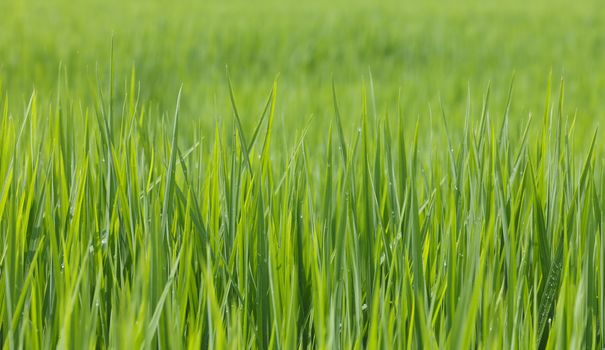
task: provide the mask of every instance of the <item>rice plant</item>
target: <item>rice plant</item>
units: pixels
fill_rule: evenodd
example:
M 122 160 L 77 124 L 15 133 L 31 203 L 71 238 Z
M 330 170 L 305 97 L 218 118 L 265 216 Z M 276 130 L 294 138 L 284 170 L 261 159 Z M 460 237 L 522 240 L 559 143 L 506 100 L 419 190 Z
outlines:
M 0 119 L 0 148 L 1 307 L 0 337 L 5 348 L 387 348 L 600 348 L 603 341 L 603 280 L 602 210 L 605 192 L 602 160 L 596 132 L 588 149 L 574 149 L 575 116 L 565 112 L 563 83 L 553 103 L 549 86 L 543 118 L 527 118 L 524 127 L 510 128 L 512 88 L 506 110 L 500 114 L 490 111 L 489 88 L 477 113 L 469 103 L 461 132 L 448 129 L 449 116 L 442 105 L 439 147 L 424 149 L 420 140 L 428 135 L 403 116 L 403 107 L 394 115 L 370 113 L 367 90 L 362 90 L 357 118 L 340 113 L 337 83 L 333 84 L 331 125 L 309 143 L 308 127 L 285 136 L 273 133 L 279 88 L 276 80 L 253 128 L 245 127 L 238 107 L 236 86 L 228 84 L 232 116 L 211 129 L 199 126 L 190 140 L 181 138 L 180 103 L 188 94 L 174 91 L 175 112 L 158 115 L 140 95 L 134 69 L 124 96 L 114 97 L 112 78 L 106 88 L 100 85 L 90 105 L 60 93 L 45 104 L 35 90 L 19 115 L 5 98 Z M 292 147 L 278 150 L 271 140 L 280 136 L 293 138 Z M 358 127 L 343 125 L 345 118 Z
M 605 56 L 605 23 L 599 2 L 525 1 L 403 4 L 393 1 L 367 4 L 360 1 L 244 2 L 70 1 L 0 1 L 0 343 L 3 349 L 156 349 L 378 349 L 602 349 L 605 342 L 605 166 L 601 130 L 605 80 L 598 70 Z

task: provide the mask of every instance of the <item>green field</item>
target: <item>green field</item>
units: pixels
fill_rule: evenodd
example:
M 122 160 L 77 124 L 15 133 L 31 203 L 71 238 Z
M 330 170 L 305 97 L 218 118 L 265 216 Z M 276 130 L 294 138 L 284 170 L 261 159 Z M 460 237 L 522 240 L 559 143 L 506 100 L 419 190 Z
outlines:
M 605 120 L 605 16 L 600 2 L 512 1 L 507 3 L 430 1 L 421 5 L 403 2 L 313 1 L 208 2 L 13 0 L 0 2 L 0 343 L 3 349 L 37 348 L 290 349 L 301 348 L 602 349 L 605 345 L 605 152 L 599 125 Z

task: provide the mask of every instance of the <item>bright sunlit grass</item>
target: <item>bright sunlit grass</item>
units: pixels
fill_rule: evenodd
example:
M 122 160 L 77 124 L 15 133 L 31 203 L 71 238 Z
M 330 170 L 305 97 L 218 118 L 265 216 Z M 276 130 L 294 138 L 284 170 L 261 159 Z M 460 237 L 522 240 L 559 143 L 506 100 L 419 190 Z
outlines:
M 229 25 L 238 6 L 191 8 L 203 14 L 209 30 L 189 17 L 185 7 L 175 4 L 162 18 L 160 5 L 133 5 L 111 20 L 97 1 L 83 13 L 99 12 L 99 19 L 61 5 L 67 15 L 41 16 L 42 4 L 0 4 L 0 10 L 11 8 L 14 18 L 0 38 L 0 337 L 3 348 L 137 349 L 142 348 L 289 349 L 388 348 L 515 349 L 602 348 L 605 331 L 605 166 L 600 132 L 595 128 L 604 105 L 597 97 L 605 79 L 587 73 L 601 55 L 600 35 L 589 28 L 604 26 L 579 6 L 568 15 L 532 6 L 516 24 L 531 34 L 535 17 L 543 23 L 575 23 L 583 36 L 556 26 L 545 27 L 545 40 L 556 44 L 533 47 L 535 37 L 495 28 L 519 10 L 514 5 L 500 15 L 489 6 L 476 10 L 399 9 L 394 3 L 375 11 L 357 4 L 350 24 L 345 15 L 331 17 L 328 5 L 244 8 L 252 13 Z M 112 32 L 91 23 L 141 18 L 141 22 Z M 593 50 L 589 58 L 566 55 L 576 47 Z M 543 82 L 569 67 L 567 81 Z M 526 49 L 539 51 L 536 62 L 518 54 Z M 30 16 L 55 30 L 32 29 Z M 58 28 L 80 29 L 58 41 Z M 300 24 L 307 17 L 321 29 Z M 411 19 L 410 26 L 399 25 L 398 17 Z

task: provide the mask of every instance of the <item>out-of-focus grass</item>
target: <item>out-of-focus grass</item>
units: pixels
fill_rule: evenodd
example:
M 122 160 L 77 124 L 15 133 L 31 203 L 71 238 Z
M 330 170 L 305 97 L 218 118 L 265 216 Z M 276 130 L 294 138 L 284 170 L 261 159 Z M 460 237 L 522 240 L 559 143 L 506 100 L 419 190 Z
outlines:
M 244 110 L 257 110 L 263 95 L 258 86 L 269 86 L 276 75 L 280 75 L 282 103 L 278 108 L 278 118 L 302 128 L 299 115 L 316 115 L 325 117 L 331 79 L 335 78 L 340 87 L 345 116 L 356 109 L 362 79 L 368 83 L 371 69 L 378 107 L 383 112 L 400 97 L 408 118 L 413 121 L 431 107 L 436 109 L 440 96 L 450 112 L 464 112 L 468 88 L 478 103 L 488 82 L 492 82 L 493 104 L 503 109 L 510 79 L 516 71 L 514 110 L 519 117 L 542 108 L 543 93 L 550 70 L 556 76 L 577 77 L 567 82 L 567 96 L 588 129 L 601 117 L 600 98 L 605 90 L 605 79 L 595 72 L 605 59 L 605 21 L 596 2 L 577 4 L 562 2 L 513 2 L 507 5 L 476 2 L 453 4 L 432 2 L 422 5 L 388 2 L 370 5 L 359 2 L 270 2 L 212 4 L 146 2 L 86 1 L 76 3 L 65 1 L 42 2 L 25 0 L 3 3 L 0 39 L 0 76 L 12 99 L 24 101 L 34 86 L 41 91 L 50 91 L 56 87 L 59 63 L 66 67 L 71 91 L 89 91 L 98 65 L 106 66 L 111 37 L 115 43 L 115 66 L 118 77 L 127 77 L 134 64 L 141 83 L 143 96 L 160 104 L 160 109 L 166 109 L 172 101 L 165 91 L 175 91 L 182 84 L 189 97 L 182 107 L 207 122 L 228 114 L 224 68 L 229 65 Z M 118 91 L 123 90 L 124 78 L 119 78 Z

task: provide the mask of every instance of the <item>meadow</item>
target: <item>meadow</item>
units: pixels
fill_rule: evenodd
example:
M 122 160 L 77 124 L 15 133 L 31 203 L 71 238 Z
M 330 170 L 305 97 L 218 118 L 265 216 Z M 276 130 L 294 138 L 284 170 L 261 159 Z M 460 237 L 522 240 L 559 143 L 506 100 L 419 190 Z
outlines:
M 291 349 L 296 348 L 601 349 L 605 340 L 605 151 L 599 126 L 604 119 L 605 18 L 597 1 L 428 2 L 423 4 L 389 1 L 230 2 L 13 0 L 0 2 L 0 343 L 4 349 L 89 348 Z

